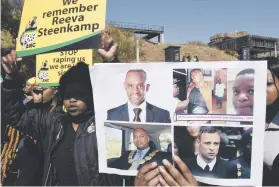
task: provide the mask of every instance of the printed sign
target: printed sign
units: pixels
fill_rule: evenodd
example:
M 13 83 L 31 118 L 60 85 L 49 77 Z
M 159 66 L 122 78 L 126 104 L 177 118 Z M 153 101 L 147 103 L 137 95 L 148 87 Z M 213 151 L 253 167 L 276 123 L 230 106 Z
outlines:
M 197 180 L 203 183 L 215 185 L 251 186 L 262 185 L 262 173 L 263 153 L 263 148 L 265 115 L 266 98 L 265 98 L 267 74 L 265 61 L 235 61 L 235 62 L 157 63 L 115 64 L 102 64 L 90 67 L 90 73 L 93 90 L 99 159 L 99 172 L 106 173 L 135 176 L 140 169 L 151 162 L 157 162 L 159 166 L 165 164 L 161 161 L 165 159 L 171 163 L 175 162 L 172 158 L 173 154 L 179 156 L 188 167 Z
M 18 38 L 17 39 L 17 56 L 21 57 L 43 53 L 52 51 L 84 41 L 87 39 L 90 40 L 86 45 L 80 45 L 74 48 L 82 49 L 91 48 L 98 44 L 100 42 L 94 42 L 97 38 L 98 33 L 105 28 L 106 0 L 32 0 L 25 0 L 21 20 Z
M 90 65 L 92 65 L 92 50 L 74 50 L 70 51 L 64 51 L 52 53 L 37 55 L 36 58 L 36 68 L 37 82 L 38 82 L 40 86 L 44 87 L 49 86 L 58 86 L 59 80 L 60 78 L 66 71 L 79 62 L 84 62 Z

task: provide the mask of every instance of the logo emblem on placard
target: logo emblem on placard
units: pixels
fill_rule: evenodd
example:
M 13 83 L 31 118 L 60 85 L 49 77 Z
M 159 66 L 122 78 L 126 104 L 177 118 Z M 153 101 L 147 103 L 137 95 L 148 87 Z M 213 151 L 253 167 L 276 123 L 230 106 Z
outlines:
M 20 42 L 22 49 L 31 48 L 35 47 L 36 43 L 35 43 L 37 28 L 37 17 L 35 16 L 26 26 L 25 30 L 24 31 L 21 35 L 20 38 Z
M 43 61 L 40 69 L 38 72 L 38 78 L 44 82 L 48 81 L 49 80 L 48 71 L 49 70 L 48 61 L 44 61 L 44 63 Z

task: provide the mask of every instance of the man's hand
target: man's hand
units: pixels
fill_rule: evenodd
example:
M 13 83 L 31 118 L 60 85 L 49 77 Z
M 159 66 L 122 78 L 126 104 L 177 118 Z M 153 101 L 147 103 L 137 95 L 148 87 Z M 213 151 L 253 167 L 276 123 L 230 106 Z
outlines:
M 159 177 L 159 172 L 156 161 L 146 165 L 141 168 L 138 173 L 135 180 L 135 186 L 160 186 Z
M 192 174 L 189 169 L 184 163 L 178 156 L 174 156 L 174 160 L 175 162 L 179 167 L 181 171 L 181 172 L 176 169 L 170 162 L 165 159 L 163 161 L 164 166 L 159 166 L 160 175 L 159 176 L 159 181 L 162 187 L 163 186 L 198 186 L 198 184 L 196 180 Z
M 16 55 L 16 51 L 14 50 L 12 50 L 10 54 L 7 55 L 2 57 L 2 65 L 5 72 L 5 73 L 9 74 L 9 75 L 14 73 L 18 73 L 20 69 L 20 64 L 19 62 L 23 59 L 21 58 L 17 58 Z

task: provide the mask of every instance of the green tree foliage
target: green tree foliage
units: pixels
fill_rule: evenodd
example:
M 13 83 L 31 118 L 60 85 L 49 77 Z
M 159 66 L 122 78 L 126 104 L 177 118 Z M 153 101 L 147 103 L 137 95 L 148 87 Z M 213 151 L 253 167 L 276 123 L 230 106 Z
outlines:
M 24 0 L 1 0 L 1 17 L 2 15 L 1 23 L 2 27 L 1 30 L 5 30 L 9 31 L 13 38 L 16 38 L 17 36 L 20 23 L 20 21 L 23 5 Z

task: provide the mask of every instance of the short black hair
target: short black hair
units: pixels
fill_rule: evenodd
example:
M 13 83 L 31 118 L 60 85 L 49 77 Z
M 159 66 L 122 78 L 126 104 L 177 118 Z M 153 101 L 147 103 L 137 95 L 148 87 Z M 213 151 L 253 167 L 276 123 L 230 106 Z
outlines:
M 202 126 L 200 129 L 198 137 L 200 140 L 203 133 L 211 133 L 209 134 L 218 133 L 220 136 L 220 132 L 218 128 L 209 126 Z
M 235 76 L 237 77 L 243 75 L 250 74 L 254 74 L 255 72 L 255 70 L 253 69 L 245 69 L 241 71 Z

